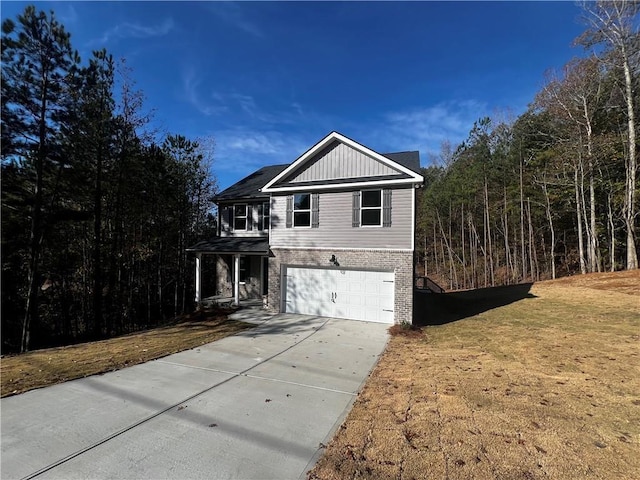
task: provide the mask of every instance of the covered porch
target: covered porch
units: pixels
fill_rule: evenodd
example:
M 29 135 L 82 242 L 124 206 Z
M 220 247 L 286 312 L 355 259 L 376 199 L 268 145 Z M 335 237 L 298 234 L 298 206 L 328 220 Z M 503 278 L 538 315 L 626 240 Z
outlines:
M 202 241 L 186 250 L 195 254 L 195 300 L 197 304 L 211 303 L 238 305 L 242 302 L 257 301 L 264 302 L 267 293 L 268 265 L 269 246 L 267 237 L 216 237 L 210 240 Z M 214 276 L 214 290 L 206 293 L 203 292 L 203 280 L 208 276 Z M 205 269 L 204 258 L 208 256 L 212 256 L 214 260 L 213 267 L 209 266 L 210 270 Z

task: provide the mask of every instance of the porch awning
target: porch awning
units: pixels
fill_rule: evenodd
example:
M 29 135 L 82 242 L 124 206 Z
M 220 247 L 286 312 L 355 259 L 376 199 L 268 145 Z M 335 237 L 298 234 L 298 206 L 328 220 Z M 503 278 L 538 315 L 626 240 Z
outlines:
M 268 239 L 264 237 L 216 237 L 209 240 L 203 240 L 185 250 L 197 253 L 233 254 L 254 255 L 268 255 L 269 249 Z

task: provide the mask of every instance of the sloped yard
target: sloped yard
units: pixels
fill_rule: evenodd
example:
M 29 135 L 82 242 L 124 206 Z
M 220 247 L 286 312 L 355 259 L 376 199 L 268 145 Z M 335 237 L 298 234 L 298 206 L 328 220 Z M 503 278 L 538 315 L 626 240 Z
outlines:
M 422 334 L 392 336 L 386 351 L 347 418 L 308 477 L 312 479 L 544 479 L 637 479 L 640 466 L 640 271 L 582 276 L 522 286 L 422 297 L 417 303 L 418 314 L 425 323 L 442 324 L 422 327 Z
M 70 380 L 119 369 L 141 363 L 217 340 L 254 326 L 249 324 L 228 320 L 227 315 L 230 311 L 221 310 L 199 311 L 180 319 L 176 322 L 166 326 L 105 340 L 57 348 L 45 349 L 2 358 L 0 362 L 1 396 L 12 395 Z

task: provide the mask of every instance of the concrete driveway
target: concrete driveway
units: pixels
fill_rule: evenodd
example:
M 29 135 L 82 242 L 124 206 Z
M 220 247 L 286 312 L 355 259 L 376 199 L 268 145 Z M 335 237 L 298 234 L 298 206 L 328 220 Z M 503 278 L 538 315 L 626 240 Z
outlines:
M 385 347 L 388 325 L 287 314 L 274 316 L 254 329 L 190 350 L 122 370 L 41 389 L 1 400 L 1 479 L 32 478 L 86 479 L 91 478 L 136 479 L 193 478 L 270 479 L 302 479 L 322 452 L 321 443 L 326 443 L 343 420 L 363 383 Z

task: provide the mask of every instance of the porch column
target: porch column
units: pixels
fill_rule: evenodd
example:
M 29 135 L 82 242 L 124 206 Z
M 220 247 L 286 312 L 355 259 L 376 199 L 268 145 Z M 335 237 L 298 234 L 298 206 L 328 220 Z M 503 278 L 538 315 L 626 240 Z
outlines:
M 201 301 L 201 291 L 202 269 L 202 254 L 197 252 L 195 260 L 195 301 L 198 305 Z
M 239 282 L 240 266 L 240 255 L 235 253 L 234 258 L 234 303 L 237 307 L 239 304 L 239 286 L 240 280 Z

